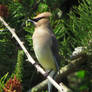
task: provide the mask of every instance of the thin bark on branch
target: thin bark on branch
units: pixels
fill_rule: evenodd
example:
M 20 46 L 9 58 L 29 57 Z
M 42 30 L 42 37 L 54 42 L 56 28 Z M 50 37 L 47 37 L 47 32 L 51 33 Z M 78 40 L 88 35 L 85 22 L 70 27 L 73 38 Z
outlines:
M 0 20 L 6 27 L 11 33 L 12 35 L 16 40 L 19 44 L 23 50 L 27 57 L 29 62 L 33 64 L 39 72 L 43 75 L 47 74 L 46 73 L 34 60 L 30 55 L 29 53 L 23 44 L 23 43 L 19 38 L 15 32 L 15 29 L 11 28 L 4 20 L 0 15 Z M 52 84 L 54 86 L 61 92 L 65 92 L 65 91 L 62 85 L 61 86 L 54 80 L 49 76 L 47 76 L 47 78 Z
M 33 88 L 28 91 L 31 92 L 41 92 L 47 88 L 48 79 L 44 80 L 46 81 L 43 81 L 37 85 L 33 87 Z M 66 86 L 62 83 L 58 83 L 62 86 L 63 86 L 63 87 L 65 91 L 66 92 L 72 92 L 72 90 L 71 90 Z

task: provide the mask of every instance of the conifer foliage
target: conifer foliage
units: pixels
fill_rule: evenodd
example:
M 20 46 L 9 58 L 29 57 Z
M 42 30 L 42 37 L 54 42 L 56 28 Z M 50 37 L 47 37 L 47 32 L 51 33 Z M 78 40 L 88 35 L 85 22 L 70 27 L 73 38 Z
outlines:
M 32 35 L 34 31 L 34 26 L 30 23 L 27 22 L 27 19 L 32 18 L 39 13 L 46 11 L 50 11 L 52 13 L 52 17 L 50 19 L 51 25 L 58 41 L 59 47 L 59 52 L 65 59 L 69 59 L 73 51 L 76 47 L 81 47 L 79 46 L 91 48 L 90 49 L 90 53 L 92 50 L 92 45 L 89 47 L 89 44 L 92 43 L 92 1 L 90 0 L 77 0 L 78 2 L 73 5 L 73 3 L 70 3 L 71 7 L 67 4 L 66 4 L 68 0 L 1 0 L 0 3 L 0 14 L 11 27 L 16 29 L 16 32 L 20 38 L 24 43 L 24 44 L 28 50 L 34 58 L 36 60 L 33 49 L 32 40 Z M 37 73 L 32 65 L 27 62 L 23 52 L 19 49 L 21 49 L 18 44 L 12 37 L 8 30 L 4 27 L 4 26 L 0 21 L 0 85 L 2 85 L 0 88 L 0 92 L 10 92 L 25 92 L 29 89 L 30 89 L 37 84 L 42 81 L 42 76 L 38 74 Z M 75 92 L 91 92 L 92 90 L 92 72 L 88 70 L 82 70 L 75 73 L 71 76 L 67 76 L 68 84 L 67 82 L 68 87 L 72 88 Z M 65 64 L 69 64 L 69 62 L 63 61 L 61 63 L 61 67 L 67 65 Z M 9 72 L 9 73 L 6 77 L 7 72 Z M 86 65 L 87 64 L 83 65 L 86 66 Z

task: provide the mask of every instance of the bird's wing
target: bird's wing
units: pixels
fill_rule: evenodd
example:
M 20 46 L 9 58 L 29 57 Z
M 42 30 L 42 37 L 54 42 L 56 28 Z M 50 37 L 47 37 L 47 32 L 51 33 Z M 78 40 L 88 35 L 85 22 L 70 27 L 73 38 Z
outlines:
M 54 34 L 53 33 L 52 31 L 51 36 L 52 40 L 52 44 L 51 49 L 54 56 L 56 60 L 55 59 L 56 63 L 55 61 L 57 68 L 58 71 L 59 69 L 60 61 L 60 57 L 58 47 L 58 43 L 56 38 Z

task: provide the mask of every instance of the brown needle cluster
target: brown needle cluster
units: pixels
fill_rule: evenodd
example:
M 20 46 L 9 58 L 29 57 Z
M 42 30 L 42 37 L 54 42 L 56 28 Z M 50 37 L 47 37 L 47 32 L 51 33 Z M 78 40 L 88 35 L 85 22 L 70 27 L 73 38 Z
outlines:
M 8 7 L 6 5 L 0 4 L 0 16 L 5 17 L 7 18 L 9 14 Z
M 12 79 L 11 77 L 9 80 L 5 85 L 4 92 L 22 92 L 22 89 L 20 81 L 16 78 L 16 76 Z

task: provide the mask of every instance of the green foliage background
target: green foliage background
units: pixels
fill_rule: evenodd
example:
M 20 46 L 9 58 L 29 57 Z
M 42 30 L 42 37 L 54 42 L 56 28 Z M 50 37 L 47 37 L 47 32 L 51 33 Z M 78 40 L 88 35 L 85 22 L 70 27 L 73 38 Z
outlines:
M 8 6 L 9 11 L 9 15 L 7 19 L 6 17 L 5 19 L 11 27 L 16 29 L 16 32 L 20 38 L 24 43 L 24 44 L 28 50 L 34 58 L 36 60 L 33 50 L 32 43 L 32 36 L 34 28 L 35 27 L 31 24 L 26 22 L 26 21 L 28 18 L 32 18 L 39 13 L 46 11 L 50 11 L 52 13 L 52 17 L 50 19 L 51 24 L 54 32 L 58 41 L 59 47 L 59 52 L 61 56 L 62 54 L 64 58 L 69 58 L 73 51 L 75 47 L 82 46 L 88 46 L 89 41 L 92 41 L 92 1 L 90 0 L 83 0 L 77 1 L 77 2 L 73 0 L 74 3 L 68 2 L 68 0 L 26 0 L 21 0 L 21 2 L 20 2 L 17 0 L 15 0 L 15 2 L 12 0 L 2 0 L 4 1 L 0 1 L 0 4 L 4 4 Z M 17 72 L 18 72 L 17 69 L 19 69 L 23 72 L 20 72 L 19 76 L 22 75 L 21 79 L 22 81 L 23 90 L 24 92 L 31 88 L 38 83 L 44 79 L 41 75 L 37 73 L 33 66 L 28 62 L 26 62 L 26 58 L 27 57 L 23 56 L 25 58 L 23 64 L 18 67 L 17 66 L 19 65 L 15 65 L 18 63 L 17 56 L 19 50 L 21 49 L 18 44 L 14 39 L 7 29 L 6 31 L 0 32 L 0 78 L 3 76 L 8 72 L 9 72 L 9 77 L 10 77 Z M 88 90 L 86 91 L 90 92 L 92 91 L 91 86 L 92 88 L 91 82 L 92 84 L 92 77 L 90 81 L 89 79 L 89 75 L 92 76 L 88 71 L 84 71 L 84 70 L 76 73 L 72 80 L 74 79 L 74 81 L 77 84 L 72 86 L 72 83 L 69 82 L 67 85 L 68 85 L 74 90 L 77 92 L 85 92 L 82 90 Z M 5 30 L 6 29 L 0 22 L 0 30 L 3 29 Z M 63 61 L 62 63 L 61 61 L 61 66 L 63 66 L 66 64 L 68 64 L 68 62 Z M 80 82 L 78 84 L 77 81 L 79 78 Z M 77 78 L 74 77 L 77 76 Z M 23 68 L 18 68 L 21 67 Z

